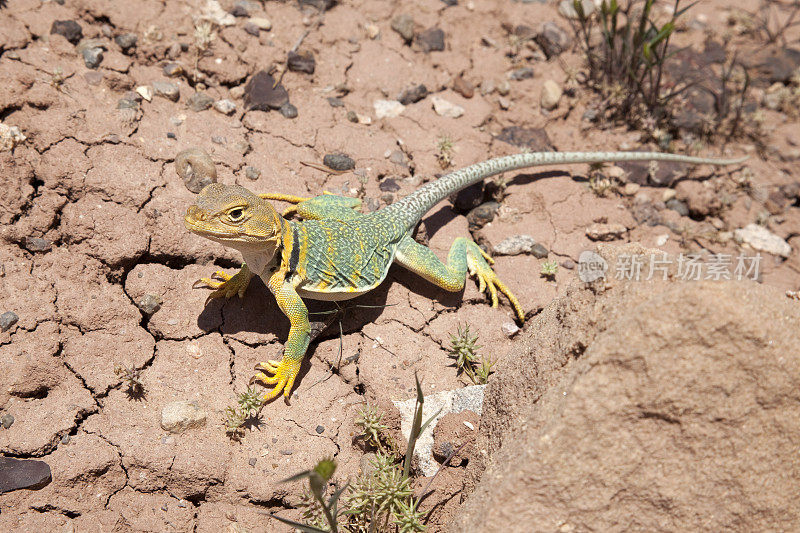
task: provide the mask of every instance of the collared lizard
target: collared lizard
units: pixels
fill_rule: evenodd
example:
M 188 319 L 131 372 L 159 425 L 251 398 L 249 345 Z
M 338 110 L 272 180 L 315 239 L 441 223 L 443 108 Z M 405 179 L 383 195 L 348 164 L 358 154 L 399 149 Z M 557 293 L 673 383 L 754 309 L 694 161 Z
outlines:
M 211 183 L 199 193 L 195 204 L 188 208 L 184 220 L 186 228 L 192 232 L 241 251 L 244 262 L 240 271 L 232 276 L 220 271 L 213 274 L 222 281 L 202 278 L 195 283 L 214 289 L 209 298 L 242 296 L 254 274 L 261 277 L 290 321 L 290 328 L 282 358 L 259 363 L 253 379 L 275 387 L 262 398 L 268 401 L 283 392 L 288 398 L 309 344 L 310 323 L 303 298 L 335 301 L 353 298 L 374 289 L 385 279 L 392 263 L 399 264 L 448 291 L 462 290 L 467 272 L 477 277 L 480 292 L 488 291 L 494 308 L 498 303 L 498 290 L 508 298 L 519 320 L 524 321 L 525 315 L 517 299 L 491 268 L 492 259 L 470 239 L 459 236 L 452 245 L 445 264 L 428 248 L 412 239 L 413 230 L 427 211 L 451 194 L 488 177 L 512 170 L 545 165 L 637 161 L 670 161 L 694 164 L 731 165 L 747 159 L 711 159 L 652 152 L 542 152 L 520 154 L 492 159 L 455 171 L 427 184 L 400 200 L 372 213 L 363 214 L 358 211 L 361 200 L 329 194 L 308 198 L 279 194 L 254 194 L 242 186 Z M 293 204 L 280 215 L 267 200 L 286 201 Z M 297 214 L 302 220 L 286 219 L 291 214 Z

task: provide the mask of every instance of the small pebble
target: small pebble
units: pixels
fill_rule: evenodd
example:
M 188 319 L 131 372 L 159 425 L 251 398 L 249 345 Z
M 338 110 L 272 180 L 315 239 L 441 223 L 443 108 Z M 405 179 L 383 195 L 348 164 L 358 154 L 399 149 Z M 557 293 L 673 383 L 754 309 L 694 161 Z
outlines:
M 564 268 L 568 270 L 573 270 L 576 266 L 575 262 L 570 259 L 565 259 L 567 260 L 562 261 L 560 265 Z
M 192 111 L 199 112 L 209 109 L 213 105 L 214 101 L 210 96 L 203 92 L 197 92 L 191 96 L 187 102 L 187 105 Z
M 50 34 L 58 34 L 63 36 L 71 43 L 75 45 L 80 41 L 83 36 L 82 28 L 78 23 L 72 20 L 57 20 L 52 23 L 51 27 Z
M 328 97 L 327 100 L 330 106 L 333 107 L 344 107 L 344 103 L 340 98 L 334 97 Z
M 164 74 L 168 77 L 176 77 L 182 75 L 184 71 L 182 66 L 177 63 L 171 62 L 164 65 L 162 70 Z
M 438 115 L 455 119 L 464 115 L 464 108 L 456 104 L 451 103 L 443 98 L 434 95 L 431 100 L 433 105 L 434 110 Z
M 511 338 L 517 334 L 521 329 L 515 324 L 511 322 L 507 322 L 502 324 L 501 329 L 504 335 L 505 335 L 509 338 Z
M 315 429 L 315 430 L 317 434 L 321 434 L 323 433 L 325 429 L 324 426 L 320 425 L 318 425 Z
M 535 257 L 540 259 L 547 258 L 549 251 L 540 243 L 535 243 L 531 250 L 531 254 Z
M 399 102 L 404 105 L 409 105 L 417 102 L 425 98 L 429 94 L 426 85 L 420 84 L 406 89 L 398 97 Z
M 190 148 L 177 154 L 175 160 L 175 167 L 178 174 L 184 182 L 188 190 L 194 193 L 199 193 L 202 188 L 209 184 L 217 181 L 217 175 L 214 163 L 206 152 L 198 148 Z
M 248 11 L 249 6 L 247 2 L 239 1 L 233 6 L 229 12 L 235 17 L 249 17 L 249 9 Z
M 6 429 L 10 428 L 13 424 L 15 420 L 14 416 L 8 413 L 7 413 L 0 417 L 0 426 L 1 424 L 4 429 Z
M 99 66 L 103 59 L 103 49 L 98 47 L 93 47 L 91 48 L 87 48 L 82 51 L 82 55 L 86 67 L 91 69 L 95 69 Z
M 502 96 L 506 96 L 510 93 L 511 87 L 508 81 L 509 80 L 503 80 L 497 87 L 496 89 L 498 93 Z
M 287 65 L 290 71 L 301 72 L 309 74 L 313 74 L 315 70 L 315 60 L 312 52 L 305 50 L 299 51 L 289 51 L 287 61 Z
M 542 89 L 540 103 L 541 103 L 541 107 L 547 110 L 554 110 L 558 105 L 563 93 L 561 86 L 554 81 L 549 79 L 544 82 Z
M 167 138 L 172 139 L 177 139 L 177 137 L 175 133 L 173 132 L 167 132 L 166 134 Z
M 252 24 L 260 30 L 266 31 L 270 31 L 272 27 L 272 23 L 268 19 L 260 17 L 251 17 L 248 22 Z
M 378 26 L 374 24 L 368 24 L 364 26 L 365 32 L 368 38 L 373 40 L 377 38 L 380 32 L 380 30 Z
M 431 28 L 416 35 L 416 42 L 421 48 L 423 52 L 428 53 L 434 51 L 445 51 L 444 31 L 438 28 Z
M 323 164 L 327 167 L 337 171 L 347 171 L 355 168 L 355 161 L 346 154 L 337 153 L 333 154 L 328 154 L 323 157 Z
M 212 142 L 219 145 L 225 145 L 227 142 L 226 138 L 222 136 L 215 135 L 211 137 Z
M 15 312 L 11 311 L 5 311 L 0 317 L 0 329 L 3 333 L 7 331 L 18 322 L 19 316 Z
M 69 434 L 66 434 L 62 436 L 61 441 L 62 444 L 69 444 L 71 438 Z
M 231 115 L 235 111 L 236 107 L 235 103 L 228 99 L 221 99 L 214 102 L 213 106 L 215 110 L 223 114 L 227 115 Z
M 248 460 L 248 464 L 254 468 L 257 462 L 257 458 L 253 457 Z
M 178 86 L 174 84 L 169 82 L 159 81 L 154 81 L 152 85 L 154 93 L 165 98 L 174 102 L 177 102 L 180 96 L 180 94 Z
M 247 179 L 254 181 L 258 179 L 261 175 L 261 171 L 258 169 L 252 166 L 247 166 L 245 170 L 245 175 Z
M 36 253 L 49 251 L 52 247 L 52 243 L 48 240 L 43 238 L 29 237 L 29 236 L 25 238 L 25 247 L 28 251 Z
M 137 35 L 133 33 L 127 33 L 116 36 L 114 40 L 124 53 L 128 53 L 130 49 L 136 46 L 138 39 Z
M 353 123 L 357 123 L 358 121 L 358 116 L 356 112 L 351 110 L 347 112 L 346 117 L 347 120 Z
M 376 118 L 380 119 L 385 118 L 393 118 L 398 116 L 404 111 L 405 107 L 402 103 L 396 100 L 376 100 L 373 104 L 375 112 Z
M 253 23 L 249 21 L 244 24 L 243 28 L 245 32 L 251 35 L 258 37 L 260 34 L 260 28 Z
M 399 34 L 400 34 L 407 44 L 412 42 L 414 35 L 414 20 L 412 16 L 407 14 L 400 14 L 392 19 L 391 24 L 391 28 Z
M 396 192 L 400 190 L 400 186 L 395 179 L 391 178 L 386 178 L 381 180 L 379 184 L 379 190 L 386 192 Z
M 135 91 L 145 100 L 149 102 L 152 100 L 154 93 L 153 89 L 149 86 L 138 86 Z
M 141 298 L 137 304 L 137 307 L 145 314 L 149 316 L 153 315 L 155 313 L 160 309 L 163 302 L 162 298 L 160 296 L 153 294 L 146 294 Z
M 513 80 L 518 81 L 533 78 L 534 72 L 532 68 L 528 67 L 523 67 L 513 71 L 509 74 L 509 78 Z
M 291 455 L 293 454 L 293 450 L 287 449 L 283 449 L 279 452 L 283 455 Z
M 298 116 L 298 111 L 296 107 L 292 104 L 287 102 L 280 107 L 279 112 L 286 118 L 293 119 Z
M 454 81 L 453 85 L 453 89 L 464 97 L 468 99 L 473 97 L 475 89 L 473 84 L 464 79 L 462 76 L 458 76 Z

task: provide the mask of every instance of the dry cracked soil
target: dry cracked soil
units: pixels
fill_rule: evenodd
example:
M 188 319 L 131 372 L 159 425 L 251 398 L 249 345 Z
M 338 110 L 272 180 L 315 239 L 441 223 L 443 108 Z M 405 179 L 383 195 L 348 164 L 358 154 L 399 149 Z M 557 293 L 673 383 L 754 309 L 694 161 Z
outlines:
M 285 531 L 268 513 L 299 519 L 303 484 L 280 482 L 328 455 L 337 458 L 337 484 L 358 475 L 365 452 L 355 420 L 366 401 L 382 406 L 395 432 L 400 422 L 391 402 L 413 398 L 416 372 L 427 395 L 469 385 L 449 356 L 450 336 L 466 323 L 497 366 L 485 394 L 492 399 L 483 415 L 452 415 L 438 428 L 435 445 L 449 449 L 475 438 L 439 476 L 422 504 L 429 530 L 570 531 L 710 527 L 788 529 L 800 519 L 789 498 L 740 507 L 746 518 L 703 522 L 714 506 L 693 507 L 675 483 L 642 500 L 655 503 L 597 517 L 585 509 L 611 507 L 648 482 L 589 485 L 594 501 L 575 487 L 598 471 L 624 480 L 619 470 L 591 468 L 600 451 L 582 448 L 588 438 L 612 439 L 616 430 L 660 436 L 664 419 L 673 434 L 683 415 L 723 399 L 702 390 L 682 412 L 648 397 L 643 424 L 610 424 L 627 413 L 590 404 L 597 390 L 559 408 L 558 390 L 620 383 L 613 375 L 564 386 L 563 376 L 587 376 L 596 365 L 628 369 L 617 343 L 648 347 L 624 336 L 659 328 L 662 307 L 642 304 L 617 287 L 596 307 L 642 310 L 609 325 L 598 319 L 580 327 L 598 329 L 575 347 L 562 337 L 571 312 L 591 313 L 577 276 L 580 253 L 598 247 L 597 240 L 634 244 L 669 255 L 761 256 L 756 279 L 744 289 L 726 280 L 659 292 L 665 306 L 682 314 L 681 301 L 702 307 L 728 291 L 748 294 L 721 307 L 746 313 L 736 324 L 777 323 L 741 341 L 698 328 L 693 342 L 709 338 L 730 352 L 759 349 L 797 330 L 796 292 L 800 287 L 800 122 L 796 113 L 800 82 L 797 27 L 768 44 L 752 21 L 761 19 L 723 0 L 701 1 L 688 12 L 674 39 L 690 62 L 715 73 L 735 49 L 752 75 L 744 112 L 757 128 L 727 139 L 697 133 L 719 101 L 694 92 L 671 149 L 705 155 L 750 155 L 746 163 L 730 168 L 650 166 L 545 168 L 509 173 L 439 204 L 424 219 L 416 236 L 443 258 L 454 238 L 470 235 L 495 257 L 495 270 L 521 301 L 529 318 L 519 331 L 506 300 L 493 310 L 471 280 L 461 294 L 447 293 L 396 267 L 382 286 L 348 306 L 311 348 L 290 400 L 268 403 L 237 440 L 225 434 L 225 411 L 247 387 L 256 362 L 278 357 L 289 327 L 263 283 L 254 280 L 243 299 L 205 302 L 207 291 L 191 288 L 194 281 L 220 268 L 234 273 L 242 259 L 235 252 L 186 232 L 181 219 L 195 194 L 176 172 L 174 161 L 180 151 L 197 147 L 211 155 L 219 182 L 306 197 L 328 191 L 362 198 L 366 211 L 386 205 L 448 170 L 523 150 L 589 151 L 658 148 L 641 132 L 597 118 L 598 96 L 582 83 L 583 58 L 575 33 L 555 2 L 490 0 L 335 1 L 11 0 L 0 2 L 0 410 L 2 458 L 45 461 L 51 479 L 0 495 L 0 531 Z M 761 409 L 785 413 L 783 437 L 758 441 L 784 459 L 798 443 L 798 350 L 772 370 L 784 380 L 731 420 Z M 760 480 L 766 492 L 784 490 L 800 501 L 796 455 L 792 468 L 775 459 Z M 735 480 L 764 457 L 722 456 Z M 174 402 L 188 402 L 188 412 L 176 426 L 161 421 Z M 323 165 L 331 154 L 347 154 L 355 167 L 337 172 Z M 698 375 L 756 376 L 709 364 Z M 545 439 L 559 439 L 581 454 L 543 450 Z M 555 421 L 573 415 L 583 432 L 575 436 Z M 512 433 L 531 440 L 528 452 L 508 448 Z M 675 444 L 670 465 L 697 457 Z M 133 394 L 121 368 L 136 375 L 142 390 Z M 708 490 L 725 502 L 735 482 Z M 585 462 L 563 475 L 551 474 L 569 460 Z M 688 314 L 698 321 L 726 320 L 718 313 Z M 551 360 L 537 355 L 537 342 L 554 347 Z M 539 275 L 546 260 L 559 265 L 554 276 Z M 680 357 L 681 375 L 692 375 L 691 357 Z M 657 439 L 637 451 L 643 456 L 660 446 Z M 414 485 L 419 492 L 431 481 L 418 474 Z M 754 391 L 768 390 L 766 369 Z M 533 496 L 492 500 L 491 493 Z M 656 472 L 663 461 L 638 464 Z M 664 336 L 686 327 L 669 323 Z M 712 478 L 714 459 L 701 462 Z M 759 496 L 748 490 L 740 498 L 753 502 Z M 715 446 L 731 436 L 720 430 Z

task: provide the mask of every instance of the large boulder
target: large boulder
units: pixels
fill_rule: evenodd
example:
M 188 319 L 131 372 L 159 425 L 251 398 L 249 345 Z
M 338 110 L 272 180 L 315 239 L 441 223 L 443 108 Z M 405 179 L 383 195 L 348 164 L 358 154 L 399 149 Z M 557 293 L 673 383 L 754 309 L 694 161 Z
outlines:
M 602 286 L 577 284 L 537 315 L 520 352 L 504 358 L 486 391 L 477 448 L 483 454 L 469 464 L 473 491 L 450 526 L 450 531 L 586 531 L 791 530 L 800 522 L 800 464 L 797 453 L 800 431 L 800 307 L 777 290 L 750 282 L 611 282 Z

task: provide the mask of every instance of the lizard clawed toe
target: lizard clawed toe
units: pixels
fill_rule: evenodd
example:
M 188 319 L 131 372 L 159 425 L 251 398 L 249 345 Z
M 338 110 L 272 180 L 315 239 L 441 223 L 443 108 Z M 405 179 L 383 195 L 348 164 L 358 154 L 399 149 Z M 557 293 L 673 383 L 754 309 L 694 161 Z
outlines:
M 217 270 L 209 277 L 200 278 L 192 284 L 192 288 L 208 288 L 214 290 L 207 297 L 204 305 L 207 305 L 212 299 L 219 298 L 230 298 L 236 294 L 242 299 L 250 280 L 249 274 L 243 274 L 241 271 L 234 275 L 229 274 L 221 270 Z
M 251 378 L 250 383 L 257 381 L 261 382 L 267 385 L 274 385 L 274 387 L 262 397 L 262 401 L 265 402 L 275 398 L 283 392 L 284 396 L 288 398 L 300 368 L 300 362 L 289 358 L 284 358 L 280 361 L 273 360 L 259 363 L 256 368 L 262 369 L 274 375 L 270 376 L 263 372 L 258 372 Z

